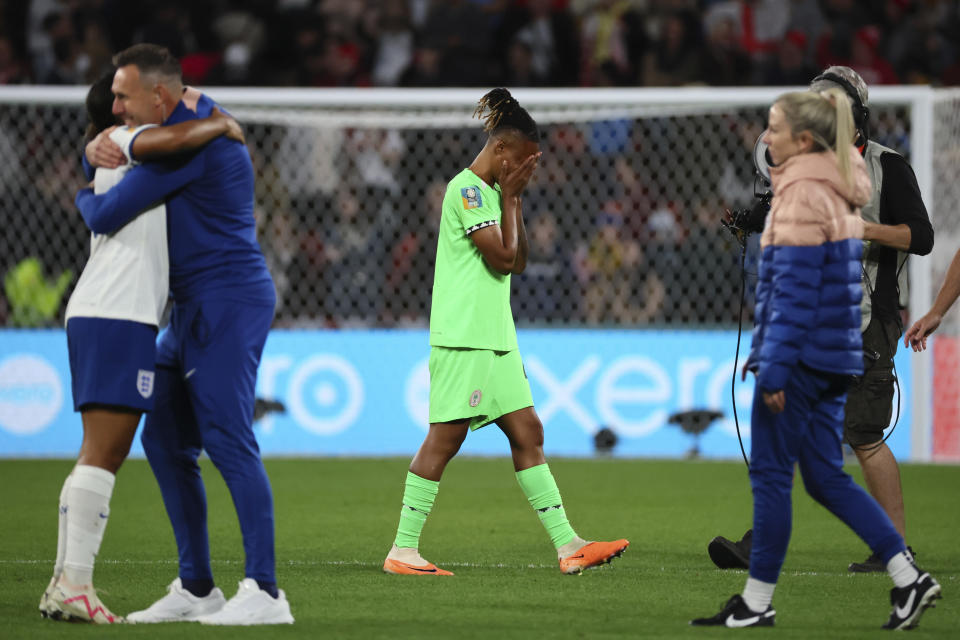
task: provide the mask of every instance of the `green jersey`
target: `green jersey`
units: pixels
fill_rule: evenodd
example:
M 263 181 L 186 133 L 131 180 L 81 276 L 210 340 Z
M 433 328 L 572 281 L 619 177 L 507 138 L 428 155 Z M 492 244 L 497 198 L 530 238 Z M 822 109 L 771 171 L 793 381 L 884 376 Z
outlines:
M 443 201 L 435 268 L 430 325 L 430 345 L 435 346 L 511 351 L 518 348 L 515 328 L 510 305 L 510 275 L 502 275 L 489 267 L 470 237 L 472 233 L 484 227 L 501 223 L 501 194 L 499 186 L 491 187 L 469 169 L 465 169 L 449 182 Z

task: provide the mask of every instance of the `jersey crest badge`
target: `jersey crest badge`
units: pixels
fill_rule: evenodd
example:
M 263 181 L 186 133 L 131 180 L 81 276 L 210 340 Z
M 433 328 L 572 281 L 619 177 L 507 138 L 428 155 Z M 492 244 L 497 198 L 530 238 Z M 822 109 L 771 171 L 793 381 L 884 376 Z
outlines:
M 482 398 L 482 393 L 480 389 L 476 389 L 471 395 L 469 401 L 470 408 L 474 408 L 478 406 Z
M 145 399 L 146 399 L 152 396 L 154 388 L 154 379 L 155 375 L 154 371 L 150 371 L 139 369 L 137 376 L 137 392 Z
M 483 207 L 481 192 L 476 186 L 467 187 L 461 188 L 461 195 L 464 209 L 466 210 Z

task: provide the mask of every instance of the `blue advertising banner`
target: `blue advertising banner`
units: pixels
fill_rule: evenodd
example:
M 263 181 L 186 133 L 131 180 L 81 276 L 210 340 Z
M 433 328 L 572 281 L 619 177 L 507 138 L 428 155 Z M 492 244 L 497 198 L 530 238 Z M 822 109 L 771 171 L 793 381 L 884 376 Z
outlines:
M 550 456 L 594 456 L 594 434 L 605 426 L 618 434 L 613 456 L 683 457 L 697 445 L 701 456 L 717 459 L 741 456 L 730 395 L 737 333 L 727 331 L 604 330 L 520 330 L 519 342 L 536 409 L 545 426 L 545 449 Z M 257 423 L 258 438 L 264 455 L 341 456 L 413 455 L 426 433 L 429 389 L 427 332 L 422 330 L 274 330 L 267 341 L 258 380 L 257 396 L 282 403 L 286 411 L 268 414 Z M 58 330 L 0 330 L 0 457 L 75 457 L 82 436 L 79 416 L 73 412 L 65 334 Z M 897 458 L 908 459 L 910 450 L 910 384 L 909 355 L 901 350 L 897 359 L 901 404 L 897 428 L 888 442 Z M 510 455 L 506 439 L 493 424 L 470 434 L 461 453 L 477 455 Z M 697 439 L 667 420 L 672 413 L 692 409 L 711 409 L 724 413 Z M 749 425 L 753 377 L 736 384 L 736 406 L 745 447 L 749 453 Z M 745 336 L 740 361 L 745 357 L 749 336 Z M 143 455 L 138 441 L 132 455 Z

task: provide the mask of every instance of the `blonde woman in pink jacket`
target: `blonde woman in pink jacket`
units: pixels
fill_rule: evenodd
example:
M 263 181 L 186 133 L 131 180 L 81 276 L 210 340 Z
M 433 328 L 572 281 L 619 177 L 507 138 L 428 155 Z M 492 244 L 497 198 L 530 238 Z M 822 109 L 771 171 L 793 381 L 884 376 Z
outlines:
M 916 567 L 899 533 L 878 503 L 843 471 L 841 442 L 847 389 L 852 377 L 863 373 L 860 266 L 864 225 L 858 209 L 869 200 L 871 187 L 865 163 L 853 145 L 855 131 L 849 99 L 841 89 L 820 93 L 807 91 L 784 94 L 771 106 L 765 140 L 775 167 L 770 171 L 774 195 L 761 239 L 761 252 L 751 353 L 744 368 L 757 376 L 752 412 L 750 476 L 754 499 L 753 538 L 748 577 L 743 593 L 732 596 L 717 615 L 691 620 L 691 625 L 739 627 L 774 625 L 773 593 L 785 556 L 791 531 L 793 471 L 798 464 L 807 492 L 857 533 L 886 565 L 894 584 L 890 599 L 894 606 L 885 628 L 896 629 L 916 627 L 922 612 L 940 597 L 940 584 Z

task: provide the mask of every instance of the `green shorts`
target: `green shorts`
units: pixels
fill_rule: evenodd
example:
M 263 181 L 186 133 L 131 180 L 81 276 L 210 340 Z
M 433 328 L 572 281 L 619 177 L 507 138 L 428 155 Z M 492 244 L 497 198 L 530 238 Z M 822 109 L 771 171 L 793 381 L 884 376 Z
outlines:
M 520 355 L 518 350 L 503 352 L 479 349 L 432 347 L 429 362 L 430 381 L 429 414 L 429 423 L 436 423 L 469 420 L 470 429 L 474 430 L 493 422 L 503 415 L 533 405 L 530 388 Z

